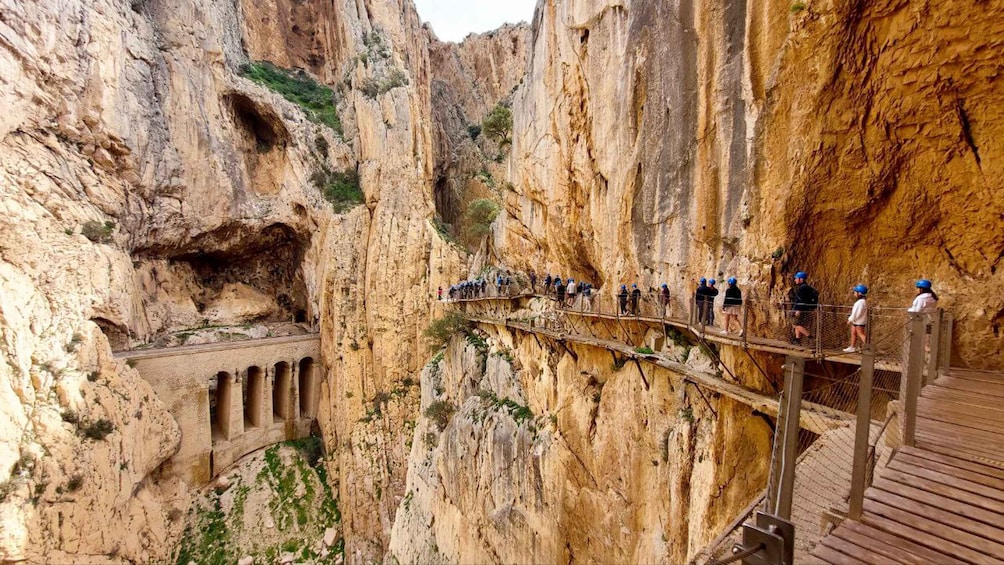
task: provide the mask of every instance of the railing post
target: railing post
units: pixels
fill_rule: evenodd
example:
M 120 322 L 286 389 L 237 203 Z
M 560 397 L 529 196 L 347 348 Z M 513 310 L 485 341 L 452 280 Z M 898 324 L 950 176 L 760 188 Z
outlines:
M 817 357 L 822 355 L 822 345 L 823 341 L 822 332 L 822 325 L 823 309 L 817 303 L 815 313 L 815 329 L 814 333 L 815 337 L 815 351 Z
M 911 313 L 908 328 L 908 347 L 902 368 L 901 389 L 902 410 L 900 423 L 903 444 L 910 447 L 915 446 L 916 416 L 919 393 L 921 388 L 924 354 L 925 329 L 924 314 Z
M 862 349 L 857 415 L 848 517 L 852 520 L 858 521 L 861 517 L 863 506 L 864 491 L 866 486 L 871 419 L 870 412 L 871 408 L 874 367 L 874 353 L 869 345 L 865 345 Z
M 929 357 L 926 370 L 926 375 L 923 381 L 925 385 L 934 381 L 938 377 L 939 356 L 941 341 L 941 329 L 943 312 L 940 308 L 932 317 L 929 345 Z
M 743 347 L 746 348 L 748 344 L 747 339 L 748 324 L 749 312 L 748 300 L 744 300 L 742 308 L 743 308 L 743 320 L 741 330 L 741 335 Z
M 801 402 L 803 386 L 805 358 L 788 356 L 785 364 L 786 368 L 783 411 L 784 415 L 781 445 L 776 452 L 779 456 L 776 460 L 776 473 L 772 480 L 772 493 L 775 497 L 772 507 L 773 514 L 785 520 L 790 520 L 792 505 L 800 421 Z
M 951 312 L 944 312 L 942 318 L 942 334 L 940 337 L 942 341 L 941 345 L 939 349 L 940 355 L 939 367 L 942 371 L 946 371 L 950 368 L 954 317 Z

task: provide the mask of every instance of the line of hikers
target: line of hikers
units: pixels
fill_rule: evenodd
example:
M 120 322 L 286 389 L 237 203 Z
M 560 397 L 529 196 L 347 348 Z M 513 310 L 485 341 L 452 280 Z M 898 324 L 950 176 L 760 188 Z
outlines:
M 788 294 L 788 313 L 791 325 L 790 343 L 801 344 L 803 338 L 810 339 L 814 337 L 809 329 L 814 327 L 819 306 L 819 292 L 808 283 L 808 273 L 799 270 L 794 276 L 794 284 Z M 543 295 L 556 298 L 559 308 L 575 307 L 577 297 L 581 297 L 580 306 L 587 310 L 592 310 L 592 297 L 600 291 L 588 282 L 577 282 L 571 278 L 563 280 L 561 276 L 547 273 L 540 282 L 532 269 L 528 274 L 531 294 L 537 294 L 537 282 L 543 283 Z M 846 322 L 850 330 L 850 343 L 845 352 L 859 351 L 867 342 L 867 325 L 869 317 L 867 298 L 869 290 L 865 284 L 857 284 L 851 290 L 856 298 Z M 740 317 L 744 301 L 742 292 L 735 277 L 729 277 L 721 310 L 724 316 L 723 330 L 743 336 L 743 326 Z M 704 326 L 715 326 L 715 301 L 720 293 L 715 279 L 700 278 L 694 296 L 696 321 Z M 930 280 L 921 279 L 915 282 L 917 293 L 908 312 L 930 314 L 937 310 L 938 297 Z M 621 284 L 616 296 L 619 313 L 623 316 L 639 316 L 643 292 L 633 283 L 629 292 L 627 284 Z M 487 283 L 483 277 L 458 283 L 449 288 L 449 298 L 453 300 L 486 297 Z M 650 288 L 649 296 L 654 292 L 662 317 L 667 317 L 670 303 L 670 290 L 664 282 L 657 291 Z M 496 289 L 499 297 L 510 293 L 511 278 L 507 273 L 496 276 Z M 443 289 L 439 287 L 439 299 L 442 300 Z

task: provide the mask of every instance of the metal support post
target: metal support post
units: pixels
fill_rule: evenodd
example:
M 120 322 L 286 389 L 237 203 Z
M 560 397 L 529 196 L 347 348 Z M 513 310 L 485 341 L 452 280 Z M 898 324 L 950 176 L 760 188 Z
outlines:
M 942 317 L 943 311 L 939 309 L 935 314 L 931 316 L 932 321 L 930 327 L 929 350 L 929 357 L 926 369 L 926 374 L 923 381 L 925 385 L 929 384 L 937 378 L 938 368 L 938 362 L 941 340 L 941 333 Z
M 871 420 L 870 414 L 874 371 L 874 353 L 869 345 L 865 345 L 862 352 L 856 426 L 848 517 L 852 520 L 860 520 L 863 507 L 864 491 L 866 487 L 868 456 Z
M 822 344 L 823 340 L 822 331 L 822 318 L 823 313 L 821 308 L 817 305 L 815 311 L 815 328 L 814 335 L 815 341 L 814 348 L 817 357 L 822 355 Z
M 942 319 L 941 345 L 939 349 L 940 354 L 939 369 L 944 372 L 948 371 L 951 361 L 951 351 L 952 343 L 954 318 L 952 312 L 943 312 Z
M 924 353 L 925 330 L 924 315 L 913 313 L 910 317 L 908 328 L 909 341 L 901 384 L 901 396 L 902 402 L 901 427 L 903 444 L 910 447 L 915 446 L 915 439 L 916 417 L 919 393 L 921 388 Z
M 780 457 L 777 461 L 778 477 L 776 484 L 777 488 L 773 492 L 776 497 L 773 514 L 785 520 L 790 520 L 793 497 L 793 491 L 797 458 L 797 449 L 800 425 L 800 415 L 803 385 L 805 359 L 788 355 L 785 366 L 786 371 L 783 409 L 785 414 L 782 439 L 783 443 L 779 451 Z
M 742 306 L 743 312 L 743 319 L 741 331 L 741 335 L 743 347 L 746 348 L 748 344 L 747 339 L 748 326 L 749 310 L 748 301 L 744 301 Z

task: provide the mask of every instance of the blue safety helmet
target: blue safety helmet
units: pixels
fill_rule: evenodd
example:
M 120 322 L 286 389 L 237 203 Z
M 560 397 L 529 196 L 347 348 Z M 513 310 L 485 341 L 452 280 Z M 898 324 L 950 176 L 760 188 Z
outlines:
M 731 285 L 735 285 L 737 283 L 737 279 L 734 277 L 730 277 L 727 281 L 727 283 Z
M 622 284 L 621 287 L 622 290 L 626 290 L 627 286 Z
M 794 276 L 795 279 L 807 279 L 807 273 L 802 271 L 798 271 Z
M 660 286 L 663 288 L 668 288 L 668 285 L 665 283 L 664 283 Z
M 637 284 L 632 284 L 632 288 L 637 288 Z
M 707 283 L 707 279 L 705 278 L 701 278 L 699 281 L 699 283 L 703 285 Z
M 716 280 L 715 279 L 711 279 L 708 283 L 709 285 L 714 286 L 716 284 Z
M 932 288 L 932 284 L 930 280 L 924 279 L 922 279 L 917 281 L 915 286 L 918 288 L 923 289 L 928 289 L 928 290 Z
M 853 291 L 859 293 L 863 295 L 865 295 L 869 292 L 867 286 L 860 284 L 859 284 L 854 287 L 853 286 Z

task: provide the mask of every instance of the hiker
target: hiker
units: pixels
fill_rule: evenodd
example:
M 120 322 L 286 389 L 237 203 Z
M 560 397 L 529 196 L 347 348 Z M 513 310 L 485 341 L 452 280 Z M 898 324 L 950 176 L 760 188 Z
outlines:
M 566 288 L 562 281 L 561 277 L 555 277 L 555 287 L 557 302 L 559 308 L 563 307 L 564 303 L 565 292 Z
M 627 315 L 627 309 L 628 293 L 626 285 L 621 285 L 619 293 L 617 295 L 619 306 L 620 315 L 622 316 Z
M 794 275 L 795 285 L 789 293 L 789 299 L 792 304 L 792 309 L 791 313 L 793 330 L 793 335 L 790 343 L 799 344 L 802 337 L 813 338 L 812 333 L 806 328 L 813 324 L 818 306 L 818 292 L 811 286 L 807 284 L 807 273 L 800 271 Z
M 666 283 L 663 283 L 660 289 L 658 299 L 660 307 L 661 307 L 662 317 L 666 317 L 668 314 L 668 309 L 670 298 L 670 292 Z
M 532 269 L 529 274 L 529 280 L 531 288 L 531 294 L 536 294 L 536 286 L 537 278 L 535 273 Z
M 937 310 L 937 303 L 939 299 L 937 295 L 933 290 L 931 281 L 926 279 L 921 279 L 916 282 L 917 294 L 908 312 L 930 314 Z
M 632 289 L 630 297 L 631 301 L 631 311 L 632 315 L 638 316 L 639 312 L 639 303 L 641 295 L 641 291 L 638 289 L 637 284 L 632 284 Z
M 552 276 L 548 273 L 547 272 L 544 281 L 544 293 L 546 297 L 550 292 L 550 289 L 552 281 Z
M 442 286 L 439 286 L 438 289 L 438 300 L 441 301 L 443 300 L 443 290 Z
M 566 291 L 567 297 L 567 304 L 569 307 L 573 307 L 577 291 L 577 288 L 574 279 L 569 278 Z
M 504 280 L 504 286 L 506 295 L 511 295 L 511 287 L 512 281 L 511 277 L 507 275 Z
M 703 324 L 706 319 L 706 306 L 707 284 L 707 279 L 703 277 L 699 279 L 699 285 L 695 292 L 695 296 L 694 300 L 697 313 L 697 324 Z
M 591 283 L 586 282 L 579 286 L 581 286 L 580 294 L 584 309 L 587 309 L 591 311 L 591 303 L 592 287 Z
M 727 333 L 732 333 L 732 321 L 739 323 L 739 327 L 738 332 L 741 337 L 744 334 L 741 322 L 739 322 L 739 316 L 742 306 L 742 294 L 735 277 L 730 277 L 727 281 L 728 287 L 726 288 L 723 308 L 724 320 L 724 328 Z
M 715 287 L 716 283 L 716 279 L 710 279 L 705 293 L 705 308 L 707 316 L 705 324 L 713 327 L 715 320 L 714 302 L 720 291 Z
M 862 284 L 857 284 L 852 290 L 856 298 L 847 322 L 850 327 L 850 345 L 842 351 L 849 353 L 856 352 L 859 348 L 855 347 L 856 342 L 860 339 L 860 346 L 866 345 L 867 307 L 866 296 L 868 292 L 868 288 Z

